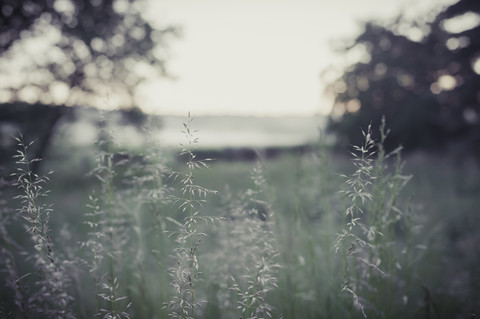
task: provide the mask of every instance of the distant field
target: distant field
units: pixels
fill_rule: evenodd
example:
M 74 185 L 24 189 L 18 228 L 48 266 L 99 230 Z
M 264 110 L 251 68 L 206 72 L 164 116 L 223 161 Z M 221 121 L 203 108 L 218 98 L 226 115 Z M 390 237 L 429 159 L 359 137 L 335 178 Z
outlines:
M 198 132 L 196 134 L 200 141 L 199 148 L 247 147 L 286 146 L 302 145 L 315 142 L 318 139 L 319 129 L 323 129 L 325 125 L 325 118 L 320 116 L 314 117 L 274 117 L 270 118 L 260 117 L 229 117 L 204 116 L 200 117 L 195 117 L 192 124 Z M 175 146 L 182 142 L 183 137 L 179 132 L 186 117 L 175 117 L 167 116 L 162 119 L 162 128 L 159 134 L 160 140 L 168 146 Z
M 239 117 L 217 116 L 202 116 L 193 118 L 193 125 L 200 143 L 196 147 L 203 149 L 289 147 L 316 143 L 320 132 L 325 128 L 326 118 L 322 116 L 302 117 Z M 152 124 L 147 131 L 164 147 L 179 147 L 179 143 L 184 143 L 184 134 L 180 133 L 184 129 L 183 124 L 186 117 L 170 116 L 160 116 L 152 119 Z M 63 125 L 61 131 L 72 145 L 83 146 L 94 144 L 97 130 L 94 122 L 100 120 L 98 113 L 81 112 L 76 122 L 71 125 Z M 143 138 L 133 126 L 120 126 L 115 124 L 110 127 L 118 144 L 134 148 L 143 143 Z

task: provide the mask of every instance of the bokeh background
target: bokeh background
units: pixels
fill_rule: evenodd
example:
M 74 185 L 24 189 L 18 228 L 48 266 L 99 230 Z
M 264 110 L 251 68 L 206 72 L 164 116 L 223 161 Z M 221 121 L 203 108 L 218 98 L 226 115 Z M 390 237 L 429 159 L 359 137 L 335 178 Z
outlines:
M 13 138 L 21 133 L 27 144 L 33 141 L 28 154 L 43 161 L 32 161 L 32 173 L 41 175 L 53 169 L 50 199 L 61 214 L 52 214 L 52 233 L 79 240 L 88 232 L 80 226 L 91 188 L 99 185 L 89 179 L 106 130 L 115 142 L 116 156 L 137 160 L 154 145 L 162 148 L 169 164 L 176 168 L 184 164 L 180 152 L 186 116 L 190 113 L 198 142 L 195 151 L 200 159 L 213 158 L 212 170 L 199 174 L 199 181 L 214 189 L 238 191 L 249 187 L 248 176 L 254 161 L 263 161 L 268 182 L 277 189 L 274 205 L 288 226 L 295 211 L 308 212 L 306 224 L 322 223 L 326 205 L 335 211 L 339 200 L 335 185 L 342 185 L 339 173 L 351 172 L 351 145 L 361 145 L 370 124 L 373 139 L 380 140 L 379 128 L 384 118 L 389 133 L 384 145 L 387 153 L 402 146 L 405 174 L 413 176 L 401 197 L 404 203 L 410 203 L 425 230 L 423 241 L 431 243 L 418 273 L 431 275 L 419 287 L 416 315 L 431 318 L 479 315 L 480 275 L 479 226 L 480 178 L 480 2 L 476 0 L 366 0 L 362 1 L 344 0 L 200 0 L 0 0 L 0 201 L 3 215 L 17 204 L 11 195 L 17 141 Z M 335 296 L 333 285 L 320 289 L 321 278 L 299 289 L 297 297 L 274 294 L 278 311 L 290 319 L 300 315 L 294 309 L 306 304 L 303 318 L 332 317 L 327 308 L 317 309 L 311 304 L 317 296 Z M 300 269 L 321 255 L 282 256 L 288 269 Z M 321 150 L 323 161 L 315 174 L 307 172 L 306 158 Z M 212 210 L 221 209 L 222 199 L 216 198 L 209 204 Z M 307 251 L 312 244 L 309 236 L 298 251 Z M 308 282 L 307 274 L 299 270 L 295 276 Z M 2 247 L 10 245 L 2 236 Z M 26 241 L 17 232 L 19 242 Z M 287 275 L 284 284 L 291 284 Z

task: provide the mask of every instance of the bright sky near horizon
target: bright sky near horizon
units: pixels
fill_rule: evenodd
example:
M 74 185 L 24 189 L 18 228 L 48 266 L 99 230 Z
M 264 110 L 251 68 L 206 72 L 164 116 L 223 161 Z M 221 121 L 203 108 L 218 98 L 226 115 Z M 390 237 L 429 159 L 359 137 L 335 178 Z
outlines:
M 166 64 L 175 80 L 163 79 L 151 82 L 140 91 L 141 105 L 146 111 L 164 114 L 184 115 L 189 111 L 196 115 L 310 116 L 317 113 L 324 114 L 329 112 L 332 102 L 324 97 L 319 74 L 331 64 L 346 63 L 334 55 L 329 44 L 333 40 L 353 38 L 359 31 L 359 21 L 394 17 L 401 12 L 414 17 L 454 2 L 450 0 L 255 0 L 150 0 L 149 17 L 162 23 L 179 25 L 182 29 L 183 36 L 170 43 L 170 57 Z

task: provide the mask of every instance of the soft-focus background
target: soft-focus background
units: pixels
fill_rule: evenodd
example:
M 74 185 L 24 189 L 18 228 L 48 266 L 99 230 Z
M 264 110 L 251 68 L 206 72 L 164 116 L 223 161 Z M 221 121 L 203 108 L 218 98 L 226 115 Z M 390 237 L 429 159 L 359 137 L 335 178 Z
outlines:
M 397 0 L 388 2 L 371 0 L 360 3 L 345 0 L 328 3 L 321 1 L 122 1 L 2 1 L 0 100 L 2 104 L 0 140 L 5 148 L 9 147 L 9 136 L 22 125 L 28 138 L 31 129 L 44 149 L 61 125 L 72 127 L 77 139 L 93 138 L 92 128 L 83 124 L 98 120 L 99 116 L 93 115 L 94 109 L 120 112 L 125 121 L 140 127 L 146 113 L 164 118 L 156 122 L 165 129 L 157 136 L 167 145 L 177 145 L 174 135 L 176 117 L 185 117 L 189 111 L 194 117 L 211 116 L 199 122 L 201 145 L 208 147 L 242 146 L 309 144 L 315 139 L 313 131 L 327 128 L 333 135 L 329 141 L 342 148 L 359 143 L 361 136 L 358 132 L 370 123 L 378 127 L 380 118 L 385 115 L 391 131 L 389 146 L 403 145 L 407 150 L 424 150 L 454 153 L 462 157 L 478 153 L 478 92 L 479 62 L 476 36 L 479 20 L 475 1 L 423 1 Z M 247 117 L 265 117 L 265 126 L 260 120 Z M 1 161 L 10 158 L 5 151 Z
M 405 175 L 413 175 L 398 200 L 415 213 L 417 226 L 424 229 L 418 246 L 427 247 L 418 268 L 414 302 L 401 295 L 398 304 L 415 310 L 406 313 L 427 318 L 466 317 L 480 313 L 480 253 L 478 245 L 480 186 L 480 2 L 476 0 L 336 0 L 199 0 L 0 0 L 0 198 L 2 217 L 16 207 L 12 188 L 17 142 L 13 137 L 22 134 L 26 144 L 35 141 L 28 150 L 30 157 L 43 159 L 31 163 L 32 173 L 42 175 L 53 169 L 48 200 L 56 208 L 50 218 L 52 233 L 62 240 L 68 238 L 73 246 L 88 233 L 83 224 L 89 195 L 98 184 L 90 177 L 106 134 L 113 140 L 112 154 L 142 163 L 143 155 L 160 148 L 167 164 L 180 171 L 185 159 L 179 155 L 188 113 L 193 119 L 191 125 L 196 138 L 195 151 L 199 159 L 213 158 L 209 170 L 198 172 L 198 182 L 223 193 L 206 204 L 212 212 L 223 211 L 227 195 L 248 189 L 254 161 L 262 161 L 273 207 L 278 213 L 278 227 L 286 237 L 278 236 L 279 247 L 299 252 L 279 254 L 285 270 L 278 278 L 282 285 L 269 299 L 276 315 L 286 318 L 355 317 L 353 310 L 337 305 L 335 281 L 323 281 L 336 268 L 329 260 L 323 265 L 325 238 L 334 241 L 341 228 L 326 223 L 326 209 L 341 215 L 344 202 L 339 196 L 345 181 L 339 176 L 355 170 L 350 161 L 352 145 L 361 145 L 370 124 L 374 140 L 382 139 L 378 130 L 384 117 L 389 134 L 383 145 L 387 153 L 401 145 Z M 162 308 L 149 304 L 146 298 L 133 304 L 150 312 L 130 312 L 138 316 L 163 317 Z M 220 293 L 206 288 L 204 295 L 215 295 L 219 305 L 209 303 L 200 316 L 215 318 L 222 307 Z M 0 243 L 4 252 L 11 250 L 9 236 L 22 243 L 26 241 L 16 227 L 13 235 L 4 226 Z M 0 310 L 16 319 L 22 313 L 8 308 L 16 303 L 8 296 L 0 300 Z M 87 296 L 83 304 L 75 307 L 83 318 L 95 313 Z M 305 213 L 304 226 L 286 231 L 297 212 Z M 313 235 L 292 240 L 308 226 Z M 315 300 L 323 300 L 322 306 L 316 307 Z M 78 254 L 69 248 L 63 254 Z M 8 295 L 6 284 L 0 296 Z M 207 264 L 217 259 L 206 256 Z

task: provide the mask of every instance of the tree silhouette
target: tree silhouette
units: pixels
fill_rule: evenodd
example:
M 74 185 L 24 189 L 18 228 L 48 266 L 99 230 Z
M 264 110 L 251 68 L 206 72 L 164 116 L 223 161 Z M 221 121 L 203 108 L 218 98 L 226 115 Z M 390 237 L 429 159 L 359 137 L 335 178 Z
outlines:
M 127 100 L 124 104 L 134 104 L 134 90 L 145 78 L 148 72 L 165 75 L 165 55 L 159 48 L 166 47 L 170 35 L 176 35 L 177 29 L 170 26 L 155 28 L 141 15 L 146 9 L 147 2 L 139 0 L 0 0 L 0 52 L 1 68 L 5 77 L 10 63 L 21 56 L 25 59 L 18 62 L 13 75 L 21 79 L 10 82 L 7 88 L 10 92 L 11 100 L 22 100 L 21 91 L 27 88 L 46 102 L 55 89 L 53 83 L 69 92 L 64 100 L 68 104 L 82 104 L 91 102 L 88 97 L 100 95 L 101 99 L 106 99 L 106 90 L 121 93 Z M 40 52 L 36 48 L 48 48 Z M 138 72 L 139 69 L 149 71 Z
M 127 107 L 122 112 L 124 120 L 139 126 L 145 116 L 136 105 L 135 88 L 149 76 L 166 76 L 164 48 L 168 46 L 169 37 L 177 35 L 178 29 L 171 26 L 153 25 L 145 19 L 143 13 L 148 9 L 146 0 L 0 0 L 0 81 L 3 85 L 0 89 L 0 175 L 8 175 L 8 167 L 2 172 L 2 165 L 6 166 L 15 150 L 11 137 L 21 131 L 27 141 L 37 140 L 32 150 L 34 157 L 43 158 L 61 120 L 74 121 L 77 108 L 67 107 L 63 105 L 81 105 Z M 120 96 L 118 100 L 108 101 L 109 96 Z M 35 162 L 33 170 L 38 171 L 40 162 Z
M 328 129 L 337 134 L 339 144 L 344 146 L 361 142 L 360 126 L 365 130 L 370 123 L 377 127 L 384 115 L 391 129 L 388 148 L 401 144 L 408 150 L 421 148 L 434 149 L 444 149 L 447 145 L 462 144 L 465 150 L 474 150 L 480 154 L 480 88 L 478 84 L 480 80 L 478 66 L 480 55 L 480 16 L 476 16 L 480 11 L 480 2 L 473 0 L 462 0 L 437 14 L 431 22 L 410 22 L 400 17 L 388 24 L 382 25 L 372 22 L 365 23 L 364 30 L 351 44 L 344 47 L 341 52 L 345 53 L 355 50 L 363 51 L 363 60 L 347 67 L 342 75 L 328 85 L 327 92 L 335 96 L 335 103 L 328 124 Z M 456 32 L 449 29 L 448 25 L 459 25 L 469 19 L 473 20 L 472 25 Z

